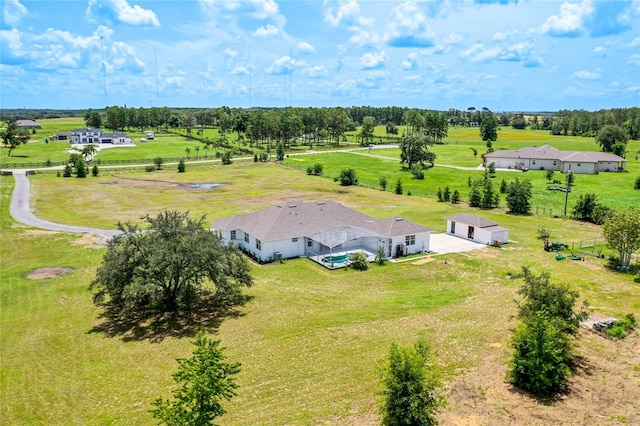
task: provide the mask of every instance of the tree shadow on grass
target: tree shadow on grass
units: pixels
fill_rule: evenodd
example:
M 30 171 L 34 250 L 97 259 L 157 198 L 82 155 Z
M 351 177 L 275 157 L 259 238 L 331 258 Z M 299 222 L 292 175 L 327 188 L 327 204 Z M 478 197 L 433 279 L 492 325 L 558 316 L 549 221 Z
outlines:
M 108 337 L 119 337 L 124 341 L 135 341 L 148 340 L 153 343 L 157 343 L 169 337 L 193 337 L 200 331 L 206 331 L 210 333 L 215 333 L 226 318 L 238 318 L 245 314 L 238 308 L 253 298 L 245 295 L 240 296 L 240 300 L 233 301 L 213 295 L 209 295 L 201 298 L 199 302 L 192 305 L 189 311 L 185 312 L 145 313 L 122 316 L 115 307 L 109 305 L 99 317 L 102 321 L 92 327 L 87 333 L 101 333 Z

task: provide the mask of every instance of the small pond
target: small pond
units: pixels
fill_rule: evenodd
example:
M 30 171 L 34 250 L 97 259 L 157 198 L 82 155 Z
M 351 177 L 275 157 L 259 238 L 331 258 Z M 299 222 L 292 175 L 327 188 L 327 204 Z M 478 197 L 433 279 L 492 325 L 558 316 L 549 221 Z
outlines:
M 219 186 L 224 185 L 220 183 L 199 183 L 197 184 L 184 184 L 183 186 L 190 188 L 197 189 L 212 189 Z

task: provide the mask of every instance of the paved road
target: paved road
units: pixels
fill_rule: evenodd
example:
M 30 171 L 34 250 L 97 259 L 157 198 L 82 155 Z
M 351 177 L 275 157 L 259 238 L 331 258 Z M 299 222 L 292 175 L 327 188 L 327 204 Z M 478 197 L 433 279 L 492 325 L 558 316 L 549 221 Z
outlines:
M 30 208 L 30 183 L 25 170 L 13 170 L 13 174 L 15 181 L 15 187 L 12 195 L 10 207 L 10 215 L 18 222 L 33 227 L 54 231 L 83 234 L 93 234 L 102 237 L 108 238 L 121 233 L 119 230 L 111 230 L 59 224 L 37 218 L 32 212 Z

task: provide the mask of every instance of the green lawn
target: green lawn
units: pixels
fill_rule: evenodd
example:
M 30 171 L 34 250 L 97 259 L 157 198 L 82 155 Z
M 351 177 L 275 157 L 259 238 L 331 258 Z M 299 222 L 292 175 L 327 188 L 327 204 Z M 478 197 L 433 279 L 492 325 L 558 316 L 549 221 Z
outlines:
M 347 270 L 329 271 L 306 259 L 253 267 L 257 285 L 247 291 L 254 298 L 242 309 L 242 316 L 224 321 L 217 332 L 231 360 L 242 362 L 239 393 L 228 406 L 223 424 L 352 424 L 362 416 L 375 416 L 378 386 L 377 366 L 381 365 L 391 343 L 408 344 L 423 336 L 431 344 L 448 379 L 481 362 L 495 341 L 505 347 L 513 325 L 515 291 L 519 283 L 509 280 L 507 274 L 527 265 L 535 271 L 550 270 L 552 279 L 568 283 L 580 291 L 598 313 L 614 315 L 640 311 L 640 296 L 630 276 L 606 271 L 601 260 L 589 258 L 587 262 L 557 262 L 535 237 L 538 226 L 552 227 L 554 240 L 569 242 L 601 236 L 598 227 L 573 221 L 542 216 L 508 216 L 502 208 L 481 214 L 510 229 L 512 243 L 500 249 L 488 248 L 480 252 L 450 255 L 425 263 L 419 260 L 371 267 L 366 273 Z M 0 309 L 1 417 L 6 424 L 154 424 L 148 412 L 152 399 L 170 394 L 176 358 L 190 355 L 190 336 L 166 336 L 158 341 L 110 337 L 91 329 L 102 321 L 87 289 L 105 249 L 80 243 L 77 236 L 34 231 L 14 223 L 8 215 L 8 202 L 13 184 L 12 177 L 1 177 Z M 401 215 L 440 232 L 444 230 L 446 216 L 466 209 L 429 198 L 404 196 L 358 187 L 344 188 L 325 178 L 307 176 L 299 171 L 277 165 L 246 162 L 223 166 L 189 167 L 184 175 L 168 169 L 152 173 L 121 171 L 106 172 L 99 178 L 65 179 L 49 174 L 32 176 L 35 214 L 50 220 L 110 227 L 117 220 L 137 220 L 142 213 L 154 214 L 164 208 L 190 210 L 193 216 L 207 213 L 209 220 L 268 207 L 284 199 L 333 199 L 378 218 Z M 44 266 L 68 266 L 75 271 L 57 278 L 30 281 L 26 274 Z M 385 162 L 349 153 L 342 164 L 358 164 L 383 171 Z M 225 183 L 215 190 L 188 190 L 179 183 Z M 508 350 L 497 355 L 506 361 Z

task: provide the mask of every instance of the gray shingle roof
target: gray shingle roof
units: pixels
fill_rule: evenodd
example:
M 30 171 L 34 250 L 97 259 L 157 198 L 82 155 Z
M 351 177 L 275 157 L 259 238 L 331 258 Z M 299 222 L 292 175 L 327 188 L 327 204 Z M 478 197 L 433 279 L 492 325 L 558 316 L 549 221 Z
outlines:
M 483 217 L 468 213 L 461 213 L 447 217 L 446 219 L 455 222 L 464 223 L 476 227 L 480 228 L 493 227 L 498 225 L 497 223 L 487 219 Z
M 613 154 L 595 151 L 561 151 L 548 145 L 540 147 L 525 147 L 518 150 L 499 150 L 485 155 L 485 158 L 505 158 L 542 159 L 566 161 L 589 163 L 606 162 L 604 161 L 615 162 L 626 162 L 626 159 Z
M 216 221 L 212 223 L 212 228 L 216 230 L 242 230 L 260 240 L 268 241 L 307 236 L 332 228 L 348 226 L 364 229 L 383 236 L 394 236 L 429 231 L 430 229 L 401 218 L 392 218 L 381 221 L 359 212 L 333 201 L 310 202 L 290 201 L 283 204 L 255 212 L 246 214 L 233 216 Z

